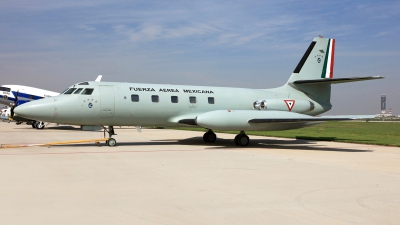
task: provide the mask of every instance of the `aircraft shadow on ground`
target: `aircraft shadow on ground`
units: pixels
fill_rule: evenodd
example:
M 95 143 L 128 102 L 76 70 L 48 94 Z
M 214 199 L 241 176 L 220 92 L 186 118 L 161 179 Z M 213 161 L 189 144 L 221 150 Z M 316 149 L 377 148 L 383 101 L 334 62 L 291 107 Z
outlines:
M 373 152 L 373 150 L 352 149 L 348 148 L 329 147 L 315 144 L 315 141 L 302 139 L 298 140 L 295 139 L 291 140 L 279 140 L 257 139 L 253 138 L 248 146 L 244 147 L 236 146 L 233 140 L 229 139 L 223 139 L 219 138 L 215 143 L 205 143 L 201 137 L 192 137 L 185 139 L 172 139 L 154 140 L 147 142 L 117 142 L 117 146 L 109 148 L 115 148 L 116 151 L 119 146 L 162 146 L 164 145 L 169 146 L 176 145 L 199 146 L 204 146 L 206 150 L 225 150 L 223 149 L 230 150 L 239 149 L 243 150 L 250 149 L 269 149 L 296 150 L 319 151 L 353 152 Z M 94 146 L 93 142 L 86 144 L 59 145 L 57 146 L 61 146 L 68 147 L 66 146 L 84 147 Z M 109 147 L 104 143 L 100 143 L 99 147 Z M 154 150 L 149 150 L 149 152 L 154 152 Z M 189 150 L 179 150 L 182 151 L 191 151 Z M 166 150 L 158 150 L 161 151 L 168 151 Z M 192 151 L 198 151 L 197 149 Z
M 296 136 L 296 139 L 301 139 L 299 140 L 305 139 L 303 140 L 324 141 L 344 141 L 342 142 L 349 141 L 358 141 L 363 142 L 370 141 L 372 140 L 364 139 L 347 139 L 343 138 L 329 137 L 321 137 L 303 136 Z

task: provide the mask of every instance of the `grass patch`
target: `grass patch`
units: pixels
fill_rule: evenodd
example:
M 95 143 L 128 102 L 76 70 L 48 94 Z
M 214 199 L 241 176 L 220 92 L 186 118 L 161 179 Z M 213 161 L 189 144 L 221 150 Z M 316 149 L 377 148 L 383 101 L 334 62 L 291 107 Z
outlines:
M 326 122 L 318 125 L 294 130 L 280 131 L 250 131 L 245 134 L 252 135 L 278 137 L 313 140 L 330 141 L 340 142 L 355 143 L 379 145 L 394 146 L 400 147 L 400 122 Z M 204 128 L 178 128 L 182 130 L 191 130 L 204 131 Z M 214 131 L 217 133 L 229 133 L 238 134 L 238 131 Z

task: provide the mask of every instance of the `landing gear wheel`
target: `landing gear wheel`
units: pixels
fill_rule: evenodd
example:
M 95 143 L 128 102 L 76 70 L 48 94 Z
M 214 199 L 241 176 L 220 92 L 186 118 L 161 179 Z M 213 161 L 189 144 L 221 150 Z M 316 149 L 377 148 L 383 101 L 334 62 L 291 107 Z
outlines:
M 31 124 L 32 128 L 36 128 L 36 127 L 35 123 L 37 122 L 34 122 Z
M 203 136 L 203 140 L 206 142 L 212 143 L 216 141 L 216 134 L 214 132 L 210 131 L 206 132 Z
M 238 144 L 239 142 L 240 146 L 247 146 L 249 143 L 249 137 L 246 135 L 241 135 L 238 139 Z
M 37 122 L 36 127 L 38 129 L 44 129 L 45 125 L 43 121 L 39 121 L 41 122 Z
M 235 144 L 238 146 L 246 146 L 248 145 L 250 141 L 248 136 L 246 134 L 242 133 L 240 134 L 238 134 L 235 138 Z
M 116 145 L 116 140 L 114 138 L 110 138 L 107 142 L 107 144 L 111 147 Z

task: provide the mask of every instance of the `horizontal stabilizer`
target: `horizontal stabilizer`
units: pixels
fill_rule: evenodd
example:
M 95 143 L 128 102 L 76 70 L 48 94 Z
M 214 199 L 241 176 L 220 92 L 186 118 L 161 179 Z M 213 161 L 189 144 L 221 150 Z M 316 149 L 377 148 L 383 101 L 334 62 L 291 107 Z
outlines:
M 371 76 L 369 77 L 360 77 L 342 78 L 326 78 L 322 79 L 304 80 L 297 80 L 292 83 L 294 84 L 333 84 L 344 83 L 369 80 L 381 79 L 385 77 L 379 76 Z

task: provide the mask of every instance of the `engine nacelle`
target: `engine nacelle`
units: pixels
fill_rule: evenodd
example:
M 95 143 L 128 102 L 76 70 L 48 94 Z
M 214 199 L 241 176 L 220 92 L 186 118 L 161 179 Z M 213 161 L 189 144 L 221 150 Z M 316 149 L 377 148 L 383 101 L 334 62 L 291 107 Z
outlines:
M 269 99 L 265 100 L 258 100 L 253 103 L 253 109 L 258 110 L 267 110 L 282 111 L 286 111 L 299 113 L 303 113 L 311 111 L 315 109 L 314 103 L 307 100 L 301 100 L 303 99 L 298 100 L 290 99 Z

